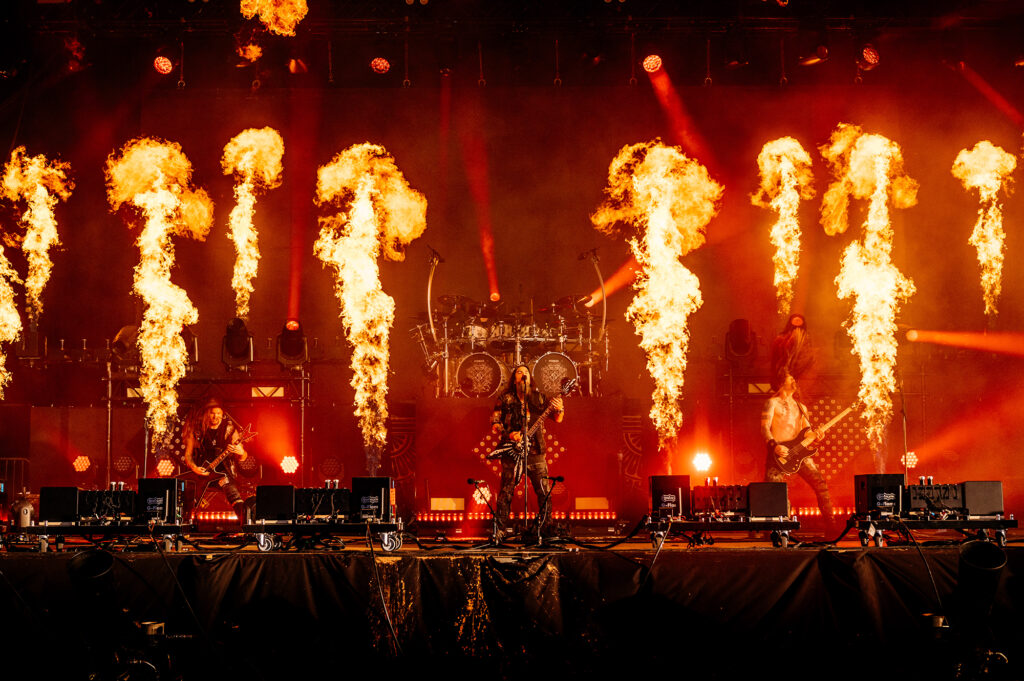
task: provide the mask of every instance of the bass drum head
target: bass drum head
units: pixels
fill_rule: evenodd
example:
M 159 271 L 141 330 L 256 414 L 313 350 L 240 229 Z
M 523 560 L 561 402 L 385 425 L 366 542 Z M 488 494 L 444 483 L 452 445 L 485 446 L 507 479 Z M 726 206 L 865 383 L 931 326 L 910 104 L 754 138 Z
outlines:
M 457 389 L 459 394 L 468 397 L 495 397 L 507 383 L 509 374 L 507 366 L 497 358 L 485 352 L 478 352 L 467 355 L 459 362 L 456 373 Z
M 534 385 L 549 398 L 560 394 L 562 385 L 565 380 L 578 377 L 576 365 L 567 355 L 555 352 L 550 352 L 540 356 L 530 367 Z

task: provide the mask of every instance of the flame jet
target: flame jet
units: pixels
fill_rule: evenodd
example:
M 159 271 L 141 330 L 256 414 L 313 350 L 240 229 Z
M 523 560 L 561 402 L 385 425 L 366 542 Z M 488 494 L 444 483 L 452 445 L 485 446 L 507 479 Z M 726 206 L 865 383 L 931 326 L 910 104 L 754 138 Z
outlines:
M 198 322 L 198 313 L 185 291 L 171 282 L 170 275 L 175 259 L 172 236 L 185 236 L 203 241 L 212 225 L 213 205 L 203 189 L 191 189 L 192 166 L 178 144 L 147 138 L 138 138 L 127 143 L 118 154 L 107 158 L 106 173 L 108 200 L 115 212 L 125 204 L 132 206 L 142 218 L 143 226 L 137 241 L 141 259 L 134 271 L 134 291 L 147 303 L 137 338 L 141 361 L 140 390 L 147 405 L 147 420 L 157 442 L 169 433 L 169 422 L 177 416 L 178 402 L 175 388 L 187 369 L 187 350 L 181 334 L 184 325 Z
M 22 331 L 22 322 L 15 303 L 15 295 L 13 283 L 21 284 L 22 280 L 4 253 L 4 248 L 0 244 L 0 343 L 10 343 L 19 339 Z M 12 376 L 6 365 L 6 354 L 0 349 L 0 399 L 3 398 L 5 388 L 11 382 Z
M 54 208 L 59 200 L 68 200 L 75 185 L 68 178 L 69 164 L 57 161 L 51 162 L 43 155 L 25 157 L 25 147 L 18 147 L 12 152 L 10 160 L 5 166 L 2 183 L 2 194 L 12 202 L 25 201 L 26 209 L 20 221 L 26 230 L 22 246 L 27 258 L 28 272 L 25 281 L 26 299 L 30 321 L 37 321 L 43 310 L 42 293 L 49 279 L 52 268 L 49 252 L 52 247 L 60 244 Z
M 716 214 L 723 187 L 710 178 L 706 168 L 686 155 L 677 147 L 670 147 L 656 141 L 622 147 L 610 165 L 605 201 L 590 218 L 595 228 L 607 234 L 624 236 L 640 268 L 633 285 L 636 294 L 627 311 L 627 318 L 633 323 L 647 357 L 647 367 L 655 382 L 651 415 L 662 447 L 675 438 L 683 420 L 679 405 L 687 362 L 686 355 L 689 337 L 686 320 L 702 303 L 699 279 L 679 262 L 681 257 L 701 246 L 705 239 L 704 228 Z
M 273 33 L 284 36 L 295 36 L 298 23 L 302 21 L 308 12 L 307 0 L 240 0 L 240 12 L 248 19 L 253 19 L 258 13 L 262 23 Z
M 969 243 L 977 248 L 977 256 L 981 269 L 981 280 L 986 315 L 997 315 L 997 303 L 1001 290 L 1004 235 L 1002 220 L 1002 207 L 998 196 L 1001 189 L 1009 193 L 1011 176 L 1016 166 L 1016 157 L 985 139 L 972 148 L 959 151 L 952 168 L 952 174 L 963 183 L 965 189 L 978 191 L 981 204 Z
M 793 285 L 798 273 L 801 236 L 798 214 L 800 200 L 814 198 L 811 158 L 797 140 L 791 137 L 784 137 L 767 142 L 763 147 L 757 159 L 761 181 L 758 192 L 750 196 L 753 205 L 776 210 L 778 217 L 770 232 L 771 243 L 776 249 L 773 260 L 775 266 L 774 283 L 777 291 L 778 311 L 784 315 L 789 313 L 793 296 Z
M 389 333 L 394 317 L 394 300 L 380 288 L 378 256 L 393 261 L 403 261 L 405 246 L 423 233 L 426 227 L 426 198 L 410 187 L 392 158 L 382 146 L 363 142 L 340 153 L 328 164 L 318 169 L 316 204 L 335 204 L 343 208 L 339 214 L 320 218 L 321 230 L 313 250 L 324 264 L 334 266 L 336 273 L 335 291 L 340 303 L 340 314 L 349 341 L 353 347 L 351 384 L 355 390 L 355 414 L 359 419 L 365 447 L 380 452 L 386 443 L 387 389 L 389 354 Z
M 858 395 L 862 406 L 868 440 L 878 449 L 892 414 L 891 394 L 896 388 L 894 371 L 897 349 L 895 317 L 899 306 L 910 298 L 915 290 L 914 284 L 893 265 L 891 258 L 893 231 L 889 213 L 889 201 L 897 208 L 907 208 L 916 204 L 917 182 L 904 173 L 902 155 L 898 145 L 879 134 L 865 134 L 856 126 L 841 124 L 828 143 L 819 149 L 838 177 L 826 193 L 822 209 L 822 223 L 828 234 L 842 233 L 847 227 L 846 211 L 850 197 L 869 200 L 863 242 L 854 241 L 845 249 L 836 282 L 840 299 L 854 298 L 851 316 L 844 325 L 853 341 L 853 351 L 859 358 L 861 381 Z
M 235 244 L 236 260 L 231 284 L 236 296 L 236 316 L 248 320 L 250 296 L 254 290 L 253 281 L 256 276 L 260 257 L 257 232 L 253 223 L 253 216 L 256 199 L 256 190 L 262 188 L 272 189 L 280 186 L 283 170 L 282 163 L 284 144 L 280 134 L 272 128 L 247 129 L 232 139 L 225 147 L 221 162 L 224 174 L 234 174 L 240 182 L 234 188 L 236 203 L 229 216 L 229 236 Z

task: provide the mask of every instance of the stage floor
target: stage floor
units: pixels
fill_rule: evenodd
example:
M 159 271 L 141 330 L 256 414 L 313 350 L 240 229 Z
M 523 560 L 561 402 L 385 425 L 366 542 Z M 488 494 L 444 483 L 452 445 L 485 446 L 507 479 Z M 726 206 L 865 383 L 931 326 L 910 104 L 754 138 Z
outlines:
M 1020 678 L 1024 633 L 1022 586 L 1024 550 L 1012 545 L 1019 535 L 1013 531 L 1004 554 L 1007 566 L 996 575 L 960 568 L 957 545 L 861 547 L 855 538 L 834 547 L 798 545 L 782 550 L 757 537 L 718 538 L 713 546 L 689 547 L 685 541 L 668 541 L 658 553 L 647 537 L 604 550 L 567 546 L 564 550 L 513 548 L 483 552 L 449 544 L 408 543 L 396 553 L 371 552 L 362 538 L 346 539 L 344 549 L 270 552 L 207 540 L 178 553 L 140 546 L 134 551 L 0 552 L 1 647 L 7 660 L 41 660 L 64 679 L 95 672 L 105 679 L 135 658 L 190 679 L 228 675 L 274 679 L 329 669 L 423 672 L 428 661 L 449 672 L 569 677 L 665 672 L 725 679 L 785 665 L 787 678 L 856 678 L 897 673 L 903 678 L 945 678 L 954 666 L 976 658 L 975 648 L 998 651 L 1010 660 L 1004 678 Z M 946 613 L 951 628 L 934 628 L 926 613 Z M 165 634 L 145 636 L 146 622 L 164 623 Z M 918 536 L 925 545 L 941 536 Z M 991 613 L 976 604 L 989 599 Z

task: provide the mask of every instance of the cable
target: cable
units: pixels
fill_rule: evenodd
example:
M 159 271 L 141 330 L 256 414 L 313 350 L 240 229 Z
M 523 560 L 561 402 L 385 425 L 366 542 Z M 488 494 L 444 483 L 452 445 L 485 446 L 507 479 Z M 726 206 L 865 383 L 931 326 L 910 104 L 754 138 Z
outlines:
M 926 568 L 939 607 L 939 611 L 945 614 L 945 609 L 930 565 L 921 548 L 913 534 L 898 515 L 894 517 L 898 526 L 906 536 L 913 544 L 917 550 Z M 948 623 L 948 615 L 946 618 Z
M 397 655 L 402 656 L 403 652 L 387 606 L 386 599 L 383 591 L 383 587 L 378 568 L 372 540 L 370 532 L 370 524 L 366 525 L 366 540 L 370 551 L 373 568 L 378 587 L 381 602 L 385 617 Z

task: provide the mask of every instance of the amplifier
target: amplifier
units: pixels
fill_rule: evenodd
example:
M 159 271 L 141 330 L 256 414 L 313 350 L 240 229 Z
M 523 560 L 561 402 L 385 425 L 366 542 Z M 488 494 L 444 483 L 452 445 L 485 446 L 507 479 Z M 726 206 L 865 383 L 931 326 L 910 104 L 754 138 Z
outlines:
M 393 521 L 396 503 L 394 481 L 389 477 L 353 477 L 350 501 L 351 515 L 352 521 L 359 522 L 368 520 L 387 523 Z
M 262 485 L 257 487 L 254 515 L 254 520 L 294 522 L 296 518 L 295 489 L 292 485 Z
M 137 522 L 144 523 L 154 522 L 160 524 L 180 525 L 185 523 L 188 515 L 192 508 L 195 492 L 194 482 L 172 478 L 139 478 L 138 483 L 138 491 L 135 502 L 135 518 Z
M 351 491 L 343 488 L 321 488 L 299 488 L 295 490 L 295 513 L 300 518 L 307 517 L 312 520 L 338 519 L 344 522 L 348 517 L 351 511 Z
M 855 490 L 855 509 L 858 514 L 887 515 L 899 515 L 901 511 L 904 478 L 902 474 L 867 474 L 854 476 Z
M 748 500 L 747 487 L 742 485 L 705 485 L 693 487 L 691 509 L 694 514 L 723 513 L 746 513 L 748 506 Z
M 906 491 L 904 509 L 911 512 L 920 511 L 928 511 L 932 512 L 951 511 L 959 512 L 964 509 L 962 488 L 961 484 L 931 484 L 929 485 L 908 485 Z
M 114 522 L 129 521 L 135 518 L 137 493 L 133 490 L 119 489 L 111 489 L 107 490 L 84 490 L 79 492 L 78 501 L 78 507 L 79 519 L 83 521 L 110 521 Z
M 748 485 L 748 516 L 759 518 L 788 518 L 790 514 L 787 482 L 755 482 Z
M 78 503 L 79 499 L 79 490 L 75 487 L 41 487 L 39 497 L 39 522 L 76 523 L 79 519 Z
M 649 480 L 651 492 L 651 514 L 653 518 L 672 517 L 689 517 L 691 513 L 690 500 L 690 479 L 688 475 L 665 475 L 661 476 L 650 476 Z
M 963 491 L 963 503 L 966 514 L 973 516 L 989 516 L 1000 515 L 1004 514 L 1002 485 L 1002 481 L 966 481 L 961 483 Z

